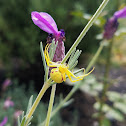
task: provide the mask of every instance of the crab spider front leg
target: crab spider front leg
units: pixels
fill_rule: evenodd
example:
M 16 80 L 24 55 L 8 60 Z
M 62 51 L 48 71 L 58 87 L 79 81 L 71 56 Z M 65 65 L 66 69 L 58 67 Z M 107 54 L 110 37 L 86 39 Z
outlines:
M 48 54 L 48 49 L 50 45 L 51 44 L 47 44 L 45 48 L 44 55 L 45 53 L 45 58 L 48 66 L 51 67 L 56 67 L 60 65 L 54 62 L 50 61 L 49 52 Z
M 75 80 L 72 80 L 71 76 L 69 75 L 67 75 L 71 82 L 76 82 L 82 80 L 83 78 Z
M 85 77 L 89 75 L 94 69 L 94 67 L 89 73 L 85 74 L 85 69 L 84 71 L 84 75 L 83 75 L 76 77 L 73 73 L 66 69 L 65 73 L 66 73 L 71 82 L 75 82 L 81 80 Z M 76 79 L 78 80 L 73 80 L 72 81 L 71 76 L 75 78 Z

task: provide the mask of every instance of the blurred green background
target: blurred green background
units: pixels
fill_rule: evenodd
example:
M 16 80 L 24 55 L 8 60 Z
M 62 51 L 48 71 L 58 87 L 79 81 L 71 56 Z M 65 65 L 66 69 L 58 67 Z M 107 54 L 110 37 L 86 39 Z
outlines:
M 35 92 L 34 87 L 38 91 L 41 89 L 44 78 L 44 73 L 43 66 L 41 58 L 40 49 L 40 41 L 42 41 L 44 46 L 46 43 L 46 39 L 48 34 L 43 31 L 33 24 L 31 17 L 31 11 L 45 12 L 49 13 L 53 17 L 57 24 L 59 30 L 64 28 L 66 35 L 66 39 L 65 44 L 66 52 L 67 52 L 78 36 L 88 21 L 85 16 L 92 16 L 95 12 L 99 6 L 102 0 L 61 0 L 63 1 L 55 0 L 0 0 L 0 81 L 1 87 L 3 82 L 7 77 L 13 80 L 17 79 L 16 83 L 18 84 L 10 89 L 4 96 L 0 95 L 1 101 L 1 109 L 5 99 L 6 98 L 11 95 L 14 100 L 20 103 L 22 103 L 22 107 L 20 108 L 25 110 L 24 106 L 27 106 L 27 102 L 26 102 L 32 93 L 28 89 L 33 81 L 34 84 L 32 85 Z M 92 56 L 96 51 L 99 46 L 100 40 L 96 39 L 96 35 L 103 33 L 104 28 L 104 24 L 107 18 L 111 17 L 115 11 L 117 11 L 121 6 L 125 6 L 126 0 L 110 0 L 104 11 L 101 15 L 100 21 L 101 21 L 99 25 L 93 25 L 86 35 L 85 37 L 79 45 L 78 48 L 83 51 L 82 57 L 80 59 L 80 65 L 87 66 L 87 62 Z M 65 95 L 70 91 L 71 87 L 61 85 L 56 94 L 63 92 Z M 118 52 L 117 48 L 119 47 L 117 43 L 115 50 L 115 55 L 113 59 L 116 63 L 121 60 L 118 58 Z M 30 93 L 23 95 L 19 95 L 21 100 L 21 101 L 17 98 L 13 97 L 19 92 L 23 94 L 23 89 Z M 60 122 L 55 123 L 51 125 L 58 125 L 63 126 L 61 125 L 71 126 L 64 123 L 59 119 Z M 105 52 L 104 50 L 99 61 L 100 63 L 104 63 L 104 58 Z M 67 120 L 64 115 L 71 114 L 66 112 L 66 114 L 62 113 L 62 119 Z M 49 98 L 49 92 L 44 100 L 45 103 Z M 17 109 L 20 107 L 15 108 L 10 112 L 9 116 Z M 69 109 L 72 111 L 77 107 L 76 103 L 75 106 Z M 18 85 L 25 85 L 25 87 L 20 89 Z M 45 106 L 44 111 L 47 109 L 47 105 L 42 105 L 42 103 L 40 107 Z M 37 117 L 34 124 L 40 119 L 42 117 Z M 71 121 L 72 126 L 77 126 L 77 124 Z M 87 95 L 83 97 L 88 101 Z M 3 112 L 3 117 L 8 113 Z M 0 121 L 2 120 L 2 116 L 0 116 Z M 78 98 L 78 94 L 74 96 Z M 28 96 L 24 100 L 22 98 Z M 12 93 L 13 88 L 15 92 Z M 124 58 L 126 64 L 126 58 Z M 79 92 L 79 94 L 84 95 Z M 20 91 L 15 90 L 19 89 Z M 36 95 L 34 91 L 35 97 Z M 87 117 L 83 117 L 86 119 Z

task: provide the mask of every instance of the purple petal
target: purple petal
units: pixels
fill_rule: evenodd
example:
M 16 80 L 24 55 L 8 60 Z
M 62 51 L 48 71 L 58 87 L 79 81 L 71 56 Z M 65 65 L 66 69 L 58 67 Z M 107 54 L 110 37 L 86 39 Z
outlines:
M 8 86 L 12 84 L 11 80 L 10 79 L 6 79 L 3 83 L 2 85 L 2 89 L 5 90 L 6 90 Z
M 7 109 L 10 107 L 13 107 L 14 106 L 14 102 L 10 100 L 12 99 L 9 97 L 5 100 L 4 104 L 4 108 Z
M 46 32 L 52 34 L 58 34 L 58 29 L 56 24 L 54 20 L 48 13 L 42 12 L 37 12 L 35 11 L 31 13 L 31 16 L 34 23 L 36 25 L 41 29 Z
M 111 39 L 114 35 L 117 30 L 119 23 L 118 25 L 118 21 L 116 17 L 114 16 L 109 19 L 107 21 L 104 28 L 104 31 L 103 35 L 104 39 Z
M 0 123 L 0 126 L 4 126 L 7 122 L 8 121 L 8 117 L 4 117 L 3 121 Z
M 124 7 L 124 8 L 114 13 L 114 16 L 118 18 L 126 18 L 126 7 Z
M 18 110 L 14 112 L 14 118 L 17 119 L 19 115 L 20 116 L 21 115 L 23 111 L 19 110 Z

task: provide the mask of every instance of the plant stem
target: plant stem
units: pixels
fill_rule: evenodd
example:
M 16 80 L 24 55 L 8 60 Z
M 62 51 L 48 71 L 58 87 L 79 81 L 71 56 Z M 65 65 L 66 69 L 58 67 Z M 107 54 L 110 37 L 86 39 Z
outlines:
M 56 85 L 55 83 L 52 87 L 50 99 L 48 110 L 46 120 L 45 126 L 49 126 L 51 114 L 53 106 L 54 99 L 55 95 Z
M 65 103 L 69 100 L 75 91 L 77 89 L 73 88 L 65 98 L 57 107 L 52 113 L 51 117 L 52 117 L 61 109 L 64 104 Z
M 104 118 L 104 113 L 102 112 L 103 106 L 106 101 L 106 94 L 108 90 L 109 86 L 109 74 L 111 62 L 112 49 L 113 43 L 113 39 L 112 42 L 111 40 L 109 44 L 108 51 L 106 60 L 106 64 L 104 78 L 103 89 L 100 100 L 99 116 L 99 126 L 102 126 L 102 122 Z
M 46 91 L 50 86 L 50 83 L 49 82 L 45 82 L 42 88 L 37 97 L 30 110 L 26 118 L 26 120 L 30 118 L 31 118 L 31 117 L 33 114 L 40 101 L 42 97 Z
M 86 34 L 89 29 L 93 24 L 96 20 L 97 18 L 105 7 L 109 1 L 110 0 L 103 0 L 103 1 L 93 16 L 82 31 L 74 43 L 70 49 L 67 53 L 65 57 L 64 58 L 61 63 L 65 63 L 66 61 L 74 50 L 78 45 L 83 38 Z
M 104 46 L 104 42 L 103 40 L 100 44 L 99 48 L 98 49 L 93 58 L 88 65 L 85 71 L 87 73 L 91 68 L 96 61 L 102 50 Z

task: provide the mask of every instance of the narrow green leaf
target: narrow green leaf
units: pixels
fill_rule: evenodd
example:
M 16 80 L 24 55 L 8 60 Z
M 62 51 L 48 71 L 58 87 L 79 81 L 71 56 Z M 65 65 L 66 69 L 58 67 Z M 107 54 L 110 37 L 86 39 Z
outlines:
M 124 115 L 116 109 L 110 109 L 106 114 L 106 115 L 108 118 L 112 118 L 117 120 L 120 121 L 124 121 Z
M 41 55 L 43 63 L 44 69 L 46 72 L 46 63 L 44 54 L 43 45 L 41 41 L 40 43 L 40 47 Z
M 24 110 L 21 115 L 21 120 L 23 120 L 24 116 Z
M 64 103 L 63 106 L 64 107 L 69 106 L 74 100 L 75 99 L 70 99 L 70 100 Z
M 75 68 L 78 63 L 78 60 L 76 60 L 76 62 L 70 67 L 72 68 L 68 68 L 71 70 Z
M 20 120 L 20 116 L 18 116 L 18 126 L 20 126 L 21 125 Z
M 76 50 L 76 48 L 75 48 L 71 55 L 69 59 L 68 63 L 69 65 L 72 60 L 75 54 Z
M 32 95 L 29 100 L 27 110 L 26 115 L 27 115 L 32 105 L 33 97 L 33 95 Z
M 72 66 L 73 68 L 73 66 L 79 57 L 82 51 L 80 50 L 81 51 L 77 50 L 74 55 L 70 61 L 68 65 L 69 65 L 69 68 L 70 70 Z
M 21 123 L 21 126 L 25 126 L 26 117 L 24 117 Z
M 29 122 L 27 126 L 31 125 L 31 121 L 30 124 Z
M 126 114 L 126 103 L 124 102 L 115 102 L 114 105 L 115 108 L 119 109 L 122 113 Z
M 108 93 L 107 91 L 107 95 L 109 99 L 109 100 L 115 102 L 120 101 L 122 96 L 117 92 L 113 91 L 109 91 Z

